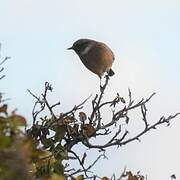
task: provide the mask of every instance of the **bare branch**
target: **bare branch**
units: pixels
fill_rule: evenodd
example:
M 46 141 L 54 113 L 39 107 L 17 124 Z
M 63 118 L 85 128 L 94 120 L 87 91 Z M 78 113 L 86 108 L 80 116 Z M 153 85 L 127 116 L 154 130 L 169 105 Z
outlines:
M 32 112 L 34 129 L 35 127 L 37 130 L 36 135 L 33 131 L 33 126 L 30 130 L 30 132 L 35 139 L 39 141 L 45 148 L 49 147 L 53 150 L 56 146 L 54 145 L 58 143 L 64 148 L 65 148 L 66 152 L 73 154 L 73 158 L 69 158 L 72 160 L 74 159 L 78 161 L 80 168 L 70 168 L 69 170 L 65 171 L 67 176 L 72 178 L 75 175 L 82 173 L 85 175 L 85 179 L 95 179 L 100 177 L 95 175 L 91 176 L 93 174 L 90 170 L 98 161 L 102 157 L 106 157 L 104 153 L 108 147 L 120 147 L 134 141 L 140 141 L 140 138 L 145 134 L 163 124 L 170 125 L 171 120 L 177 117 L 180 113 L 173 114 L 167 117 L 162 116 L 161 118 L 154 123 L 149 123 L 147 116 L 147 104 L 156 93 L 152 93 L 147 99 L 143 98 L 138 101 L 133 100 L 132 94 L 129 88 L 128 91 L 128 101 L 122 97 L 117 93 L 115 97 L 108 101 L 104 102 L 103 100 L 103 96 L 109 80 L 109 76 L 106 76 L 105 84 L 101 88 L 100 93 L 95 95 L 94 99 L 92 101 L 92 112 L 88 115 L 84 112 L 79 112 L 84 106 L 88 99 L 90 99 L 91 95 L 82 102 L 66 112 L 60 112 L 57 116 L 54 112 L 53 108 L 60 105 L 60 101 L 54 104 L 50 104 L 47 97 L 48 93 L 52 91 L 52 86 L 46 82 L 44 91 L 40 97 L 36 96 L 29 89 L 28 92 L 36 99 Z M 72 150 L 74 146 L 80 144 L 89 149 L 96 149 L 100 152 L 104 152 L 99 156 L 97 157 L 93 163 L 86 167 L 85 164 L 88 155 L 86 152 L 81 154 L 81 157 L 73 150 Z M 140 129 L 135 135 L 131 135 L 131 133 L 128 129 L 130 123 L 132 118 L 129 115 L 132 110 L 139 110 L 136 112 L 141 112 L 140 117 L 141 115 L 142 121 L 141 121 L 144 125 L 144 128 Z M 106 116 L 103 116 L 102 109 L 106 108 L 112 112 L 111 116 L 108 120 Z M 45 109 L 49 112 L 50 116 L 40 117 L 41 114 Z M 56 135 L 50 136 L 52 135 L 47 136 L 50 129 Z M 44 144 L 43 139 L 52 143 L 49 145 Z M 103 144 L 96 143 L 103 139 Z M 96 137 L 92 142 L 91 137 Z M 116 105 L 121 102 L 123 104 Z

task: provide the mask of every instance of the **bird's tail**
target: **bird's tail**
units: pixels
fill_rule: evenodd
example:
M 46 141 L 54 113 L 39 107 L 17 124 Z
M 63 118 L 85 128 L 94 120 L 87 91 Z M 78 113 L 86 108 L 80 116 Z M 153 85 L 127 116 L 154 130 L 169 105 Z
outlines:
M 110 76 L 113 76 L 115 74 L 113 70 L 111 68 L 108 72 L 109 77 Z

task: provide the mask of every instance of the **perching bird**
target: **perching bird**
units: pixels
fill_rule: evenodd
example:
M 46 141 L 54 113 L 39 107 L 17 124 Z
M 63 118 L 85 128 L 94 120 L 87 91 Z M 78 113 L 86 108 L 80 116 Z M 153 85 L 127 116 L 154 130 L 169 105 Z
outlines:
M 110 77 L 114 75 L 114 71 L 111 69 L 113 61 L 114 61 L 114 55 L 110 48 L 105 44 L 104 43 L 89 39 L 80 39 L 75 42 L 74 43 L 72 47 L 68 48 L 69 51 L 71 49 L 75 51 L 83 63 L 89 70 L 98 75 L 100 79 L 106 71 Z

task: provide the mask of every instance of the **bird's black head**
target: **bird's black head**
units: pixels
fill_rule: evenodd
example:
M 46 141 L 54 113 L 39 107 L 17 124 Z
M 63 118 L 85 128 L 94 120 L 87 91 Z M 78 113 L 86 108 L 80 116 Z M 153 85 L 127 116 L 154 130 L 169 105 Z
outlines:
M 75 51 L 78 55 L 81 54 L 82 51 L 88 46 L 89 46 L 89 44 L 96 42 L 94 40 L 86 39 L 80 39 L 75 42 L 74 43 L 72 47 L 68 48 L 68 50 L 72 50 L 71 49 Z

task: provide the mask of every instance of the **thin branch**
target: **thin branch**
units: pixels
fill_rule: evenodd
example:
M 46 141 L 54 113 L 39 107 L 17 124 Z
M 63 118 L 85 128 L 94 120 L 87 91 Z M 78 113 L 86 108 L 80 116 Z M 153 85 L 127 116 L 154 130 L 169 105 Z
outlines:
M 140 137 L 152 129 L 156 129 L 156 127 L 162 124 L 163 124 L 167 123 L 165 124 L 169 125 L 171 119 L 173 119 L 179 115 L 180 115 L 180 113 L 176 113 L 175 115 L 172 115 L 167 118 L 164 117 L 160 118 L 160 120 L 147 128 L 146 128 L 141 132 L 133 137 L 126 140 L 124 140 L 125 136 L 129 133 L 126 131 L 122 139 L 118 140 L 118 138 L 116 141 L 112 142 L 112 139 L 110 143 L 107 143 L 103 145 L 94 145 L 90 143 L 87 139 L 83 142 L 84 145 L 89 148 L 93 148 L 103 150 L 106 148 L 117 145 L 120 146 L 125 145 L 133 141 L 138 140 L 139 140 Z M 125 141 L 122 141 L 123 140 Z
M 4 60 L 3 59 L 0 63 L 0 66 L 5 63 L 8 59 L 11 59 L 11 57 L 5 57 Z
M 74 151 L 70 150 L 69 152 L 73 154 L 79 162 L 79 163 L 83 169 L 83 171 L 86 176 L 87 177 L 88 177 L 87 172 L 87 171 L 84 166 L 82 161 L 81 161 L 79 157 Z
M 103 95 L 109 80 L 109 76 L 108 75 L 104 77 L 106 78 L 105 83 L 101 88 L 101 92 L 99 96 L 99 99 L 97 94 L 95 98 L 92 102 L 93 104 L 93 110 L 89 119 L 90 124 L 92 124 L 94 117 L 96 113 L 96 112 L 99 108 L 100 103 L 103 97 Z M 96 101 L 97 99 L 97 103 Z
M 142 106 L 141 104 L 141 112 L 143 117 L 142 120 L 143 120 L 145 125 L 145 129 L 149 128 L 148 127 L 148 124 L 146 116 L 147 110 L 147 109 L 144 103 Z
M 59 112 L 59 116 L 55 115 L 53 107 L 60 105 L 60 101 L 54 104 L 50 104 L 47 97 L 48 93 L 52 91 L 52 88 L 50 84 L 46 82 L 44 91 L 40 97 L 36 96 L 29 89 L 28 91 L 36 100 L 33 109 L 32 113 L 33 117 L 33 125 L 37 126 L 38 131 L 37 135 L 32 130 L 32 137 L 36 138 L 39 142 L 43 144 L 42 139 L 47 136 L 47 131 L 52 130 L 56 134 L 47 138 L 51 139 L 54 143 L 58 143 L 65 148 L 66 152 L 72 153 L 74 158 L 79 162 L 80 168 L 77 169 L 73 168 L 65 172 L 68 177 L 81 173 L 85 174 L 85 179 L 95 179 L 100 177 L 94 175 L 92 176 L 88 176 L 91 172 L 90 170 L 98 161 L 102 157 L 106 157 L 104 154 L 97 157 L 94 162 L 87 167 L 85 167 L 86 153 L 82 154 L 82 159 L 71 149 L 76 145 L 82 143 L 86 147 L 90 149 L 96 149 L 100 151 L 105 152 L 107 148 L 115 146 L 119 147 L 121 146 L 137 140 L 140 141 L 141 137 L 152 129 L 155 129 L 162 124 L 166 124 L 169 125 L 171 120 L 177 117 L 180 113 L 177 113 L 166 118 L 163 116 L 156 122 L 152 124 L 149 123 L 147 117 L 147 110 L 146 105 L 156 93 L 152 93 L 147 99 L 142 98 L 140 101 L 136 102 L 132 99 L 132 94 L 129 88 L 128 91 L 128 101 L 125 101 L 123 97 L 120 97 L 118 93 L 114 99 L 103 103 L 103 96 L 109 80 L 107 75 L 105 83 L 101 88 L 99 95 L 97 93 L 92 102 L 92 110 L 89 116 L 84 113 L 85 119 L 80 118 L 78 111 L 84 107 L 84 105 L 91 96 L 91 95 L 82 102 L 66 112 Z M 144 127 L 139 132 L 132 136 L 128 130 L 128 126 L 131 121 L 130 120 L 129 113 L 133 110 L 137 110 L 141 109 L 142 122 L 144 123 Z M 104 116 L 102 116 L 102 107 L 107 107 L 111 109 L 112 113 L 111 117 L 109 121 L 103 121 Z M 105 135 L 110 138 L 104 140 L 107 140 L 102 144 L 97 144 L 96 141 L 91 141 L 92 136 L 98 139 L 102 138 L 104 139 Z M 47 116 L 39 118 L 40 114 L 46 109 L 50 113 L 50 117 Z M 116 103 L 122 102 L 124 104 L 121 108 L 117 109 Z M 59 135 L 61 136 L 59 140 L 54 137 Z M 86 121 L 86 116 L 87 116 L 89 121 Z

